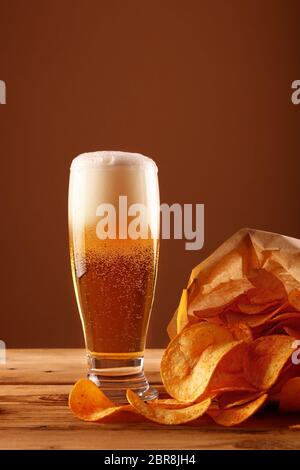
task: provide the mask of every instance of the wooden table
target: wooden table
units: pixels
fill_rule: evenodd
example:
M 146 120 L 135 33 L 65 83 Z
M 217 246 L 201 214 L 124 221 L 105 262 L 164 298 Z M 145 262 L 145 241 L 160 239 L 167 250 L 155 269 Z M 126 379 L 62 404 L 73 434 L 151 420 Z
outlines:
M 67 406 L 67 397 L 72 384 L 79 378 L 85 376 L 85 354 L 83 350 L 75 349 L 36 349 L 26 350 L 16 349 L 7 351 L 7 363 L 0 366 L 0 449 L 180 449 L 300 449 L 300 432 L 291 430 L 288 426 L 294 423 L 300 423 L 300 416 L 279 415 L 276 411 L 269 410 L 262 412 L 243 425 L 233 428 L 223 428 L 212 423 L 209 418 L 201 423 L 168 427 L 149 422 L 137 423 L 121 423 L 107 424 L 82 422 L 74 417 Z M 163 392 L 159 371 L 161 350 L 148 350 L 146 356 L 146 371 L 150 382 Z

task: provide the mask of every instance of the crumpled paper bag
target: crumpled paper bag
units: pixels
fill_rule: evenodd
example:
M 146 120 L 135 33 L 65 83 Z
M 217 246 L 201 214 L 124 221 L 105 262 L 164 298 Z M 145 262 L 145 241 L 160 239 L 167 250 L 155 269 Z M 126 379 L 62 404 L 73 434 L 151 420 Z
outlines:
M 199 311 L 204 317 L 209 318 L 215 315 L 234 299 L 251 289 L 255 284 L 255 275 L 263 270 L 268 284 L 268 293 L 261 292 L 261 296 L 269 296 L 270 302 L 278 293 L 278 286 L 275 280 L 279 280 L 284 289 L 287 296 L 293 291 L 294 302 L 293 306 L 300 311 L 300 240 L 282 235 L 248 228 L 243 228 L 237 232 L 212 253 L 208 258 L 203 261 L 192 270 L 187 287 L 183 291 L 179 305 L 168 327 L 168 333 L 171 339 L 188 324 L 199 320 Z M 270 272 L 270 279 L 267 278 Z

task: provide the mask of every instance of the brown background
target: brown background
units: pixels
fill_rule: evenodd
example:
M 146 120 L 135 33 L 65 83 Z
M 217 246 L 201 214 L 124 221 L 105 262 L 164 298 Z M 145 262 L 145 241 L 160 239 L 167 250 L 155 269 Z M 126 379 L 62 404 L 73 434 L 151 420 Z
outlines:
M 138 151 L 155 158 L 159 166 L 162 202 L 205 203 L 205 248 L 199 252 L 185 252 L 183 240 L 162 242 L 158 284 L 148 346 L 166 345 L 166 325 L 176 306 L 191 269 L 221 242 L 242 226 L 249 226 L 300 237 L 299 162 L 300 149 L 299 128 L 300 107 L 291 103 L 291 81 L 300 78 L 299 49 L 300 1 L 195 1 L 87 0 L 0 0 L 0 78 L 7 83 L 7 104 L 0 106 L 1 210 L 1 302 L 0 337 L 11 347 L 80 346 L 83 341 L 72 288 L 67 247 L 67 196 L 69 165 L 73 157 L 81 152 L 105 149 Z

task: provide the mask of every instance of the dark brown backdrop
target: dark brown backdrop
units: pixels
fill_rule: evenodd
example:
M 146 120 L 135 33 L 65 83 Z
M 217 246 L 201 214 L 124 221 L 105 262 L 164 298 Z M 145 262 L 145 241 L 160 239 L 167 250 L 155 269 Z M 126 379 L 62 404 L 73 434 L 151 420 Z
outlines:
M 7 104 L 0 107 L 1 203 L 1 302 L 0 337 L 11 347 L 80 346 L 83 341 L 72 289 L 67 246 L 67 195 L 69 164 L 72 158 L 81 152 L 102 149 L 116 149 L 142 152 L 155 158 L 159 166 L 162 202 L 205 203 L 205 248 L 199 252 L 185 252 L 183 240 L 162 242 L 158 284 L 148 346 L 163 346 L 166 342 L 166 325 L 178 302 L 181 290 L 185 285 L 191 268 L 240 227 L 249 226 L 300 237 L 299 166 L 300 147 L 299 130 L 300 107 L 291 104 L 291 81 L 300 78 L 299 53 L 300 1 L 251 0 L 217 1 L 65 0 L 0 0 L 0 78 L 7 82 Z

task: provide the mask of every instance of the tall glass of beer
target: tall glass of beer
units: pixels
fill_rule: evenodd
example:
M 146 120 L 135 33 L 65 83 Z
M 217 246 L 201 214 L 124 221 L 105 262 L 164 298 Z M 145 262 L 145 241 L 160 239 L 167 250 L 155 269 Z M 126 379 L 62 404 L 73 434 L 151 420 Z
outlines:
M 153 160 L 140 154 L 109 151 L 82 154 L 75 158 L 71 165 L 69 191 L 69 225 L 71 266 L 76 298 L 84 333 L 88 365 L 88 377 L 110 398 L 117 403 L 126 403 L 126 389 L 131 388 L 144 400 L 151 400 L 157 396 L 156 390 L 149 386 L 143 368 L 145 344 L 155 287 L 157 270 L 159 246 L 159 225 L 160 215 L 157 167 Z

